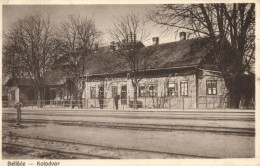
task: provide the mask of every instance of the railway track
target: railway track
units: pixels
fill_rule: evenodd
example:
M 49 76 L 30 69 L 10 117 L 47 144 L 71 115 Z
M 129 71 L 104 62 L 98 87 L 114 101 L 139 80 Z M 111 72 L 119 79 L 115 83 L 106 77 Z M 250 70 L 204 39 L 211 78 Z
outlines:
M 88 143 L 82 143 L 67 141 L 57 140 L 45 138 L 37 138 L 19 135 L 15 135 L 11 134 L 11 135 L 2 135 L 3 145 L 3 149 L 7 147 L 12 148 L 18 148 L 29 149 L 37 151 L 41 153 L 45 152 L 46 153 L 53 153 L 58 154 L 63 156 L 71 156 L 68 158 L 83 159 L 127 159 L 150 158 L 154 159 L 158 158 L 216 158 L 209 156 L 203 156 L 187 154 L 164 152 L 149 150 L 130 148 L 118 147 L 114 147 L 103 145 L 99 145 Z
M 56 154 L 56 156 L 62 156 L 61 158 L 64 159 L 76 159 L 85 158 L 89 159 L 93 158 L 102 159 L 117 159 L 115 158 L 109 157 L 98 155 L 89 154 L 81 153 L 71 152 L 63 151 L 47 148 L 42 148 L 34 146 L 22 145 L 23 144 L 7 143 L 3 142 L 4 149 L 5 148 L 17 148 L 30 149 L 36 151 L 38 152 L 36 153 L 41 153 L 41 156 L 45 158 L 47 156 L 51 156 L 50 152 L 51 153 Z M 46 155 L 43 155 L 43 153 L 46 153 Z M 64 157 L 68 156 L 67 157 L 67 158 Z M 60 159 L 60 157 L 58 158 Z M 58 159 L 57 157 L 56 159 Z
M 105 128 L 119 129 L 130 130 L 154 131 L 165 131 L 167 132 L 177 130 L 183 131 L 204 132 L 208 132 L 222 134 L 234 135 L 245 136 L 255 136 L 255 129 L 253 128 L 238 128 L 224 127 L 202 126 L 177 125 L 173 125 L 153 124 L 148 124 L 126 123 L 120 123 L 104 122 L 82 121 L 77 121 L 61 120 L 57 120 L 35 119 L 24 119 L 23 118 L 22 123 L 51 123 L 59 125 L 72 126 L 90 127 Z M 15 122 L 15 119 L 9 119 L 3 119 L 3 122 L 7 122 L 11 123 Z

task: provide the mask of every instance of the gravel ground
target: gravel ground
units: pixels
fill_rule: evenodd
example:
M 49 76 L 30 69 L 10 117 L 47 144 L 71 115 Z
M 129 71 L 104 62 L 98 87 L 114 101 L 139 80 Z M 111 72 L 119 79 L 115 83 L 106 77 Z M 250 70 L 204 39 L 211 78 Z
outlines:
M 94 125 L 90 126 L 82 126 L 80 121 L 87 121 L 94 124 L 100 122 L 107 122 L 115 126 L 119 123 L 133 123 L 142 124 L 195 126 L 216 127 L 225 127 L 247 129 L 255 129 L 254 111 L 247 111 L 243 112 L 240 110 L 225 111 L 221 110 L 214 110 L 210 111 L 206 110 L 184 111 L 165 111 L 126 111 L 96 110 L 69 110 L 59 109 L 55 110 L 31 109 L 23 109 L 22 114 L 23 118 L 41 119 L 52 120 L 74 121 L 72 125 L 68 125 L 64 123 L 24 123 L 22 128 L 14 126 L 14 124 L 3 121 L 3 135 L 17 134 L 31 137 L 35 137 L 82 143 L 87 143 L 115 147 L 157 151 L 182 154 L 221 158 L 250 158 L 255 156 L 255 136 L 244 136 L 232 134 L 233 135 L 207 132 L 189 131 L 176 130 L 168 131 L 146 131 L 138 129 L 139 128 L 130 130 L 126 128 L 120 129 L 115 127 L 111 129 L 109 126 L 99 127 Z M 50 159 L 54 158 L 69 159 L 74 156 L 64 155 L 16 147 L 3 146 L 3 158 L 14 159 L 34 159 L 45 158 Z M 165 158 L 161 155 L 155 156 L 148 156 L 144 154 L 131 154 L 115 152 L 106 152 L 107 154 L 112 153 L 121 158 Z M 12 119 L 16 118 L 15 109 L 3 109 L 3 119 Z M 39 142 L 32 143 L 37 146 L 44 146 Z M 77 149 L 82 149 L 82 147 L 74 147 Z M 181 156 L 170 156 L 179 158 Z M 61 149 L 55 146 L 56 149 Z
M 206 133 L 182 131 L 163 132 L 159 131 L 149 131 L 127 130 L 122 130 L 107 128 L 101 128 L 74 126 L 67 126 L 54 124 L 50 123 L 46 124 L 25 124 L 23 128 L 17 128 L 7 123 L 3 123 L 3 134 L 15 133 L 19 135 L 24 135 L 33 137 L 48 138 L 67 141 L 73 141 L 81 143 L 88 143 L 100 145 L 105 145 L 115 147 L 120 147 L 141 149 L 185 154 L 223 158 L 243 158 L 254 157 L 254 152 L 255 138 L 253 137 L 229 135 L 225 135 L 210 133 Z M 6 152 L 4 149 L 3 158 L 16 157 L 16 155 L 8 154 L 6 156 Z M 36 158 L 40 156 L 35 155 Z M 23 152 L 19 153 L 23 155 Z

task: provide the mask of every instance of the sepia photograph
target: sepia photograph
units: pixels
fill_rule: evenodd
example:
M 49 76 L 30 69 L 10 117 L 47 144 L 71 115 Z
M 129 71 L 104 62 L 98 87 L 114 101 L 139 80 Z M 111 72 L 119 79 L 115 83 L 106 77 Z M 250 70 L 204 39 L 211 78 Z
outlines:
M 255 148 L 256 143 L 255 102 L 256 87 L 255 80 L 255 45 L 256 3 L 175 3 L 168 4 L 78 4 L 12 5 L 2 4 L 2 137 L 2 160 L 8 160 L 8 166 L 21 166 L 23 160 L 39 160 L 35 166 L 62 166 L 54 160 L 95 159 L 241 159 L 252 159 L 256 157 Z

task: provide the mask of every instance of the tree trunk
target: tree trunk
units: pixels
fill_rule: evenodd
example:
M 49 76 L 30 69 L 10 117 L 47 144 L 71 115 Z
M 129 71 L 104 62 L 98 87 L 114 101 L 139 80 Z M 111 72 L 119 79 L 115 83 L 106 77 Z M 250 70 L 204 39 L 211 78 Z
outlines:
M 238 76 L 234 76 L 234 77 L 227 78 L 225 79 L 226 87 L 228 91 L 229 95 L 229 100 L 228 107 L 234 109 L 238 109 L 239 107 L 239 105 L 241 97 L 240 92 L 240 88 L 241 88 L 238 80 Z
M 234 86 L 233 92 L 233 96 L 232 97 L 234 101 L 235 102 L 233 107 L 231 108 L 250 108 L 254 107 L 253 103 L 255 94 L 255 78 L 254 74 L 247 74 L 241 73 L 243 74 L 237 74 L 233 82 L 233 88 Z
M 218 63 L 224 77 L 225 84 L 228 91 L 229 97 L 228 95 L 229 99 L 228 108 L 237 109 L 239 108 L 239 106 L 242 94 L 241 87 L 241 82 L 240 78 L 243 73 L 243 63 L 243 51 L 230 52 L 226 52 L 225 49 L 222 44 L 226 42 L 224 38 L 222 38 L 221 41 L 215 41 L 214 46 L 215 57 L 221 57 L 219 61 L 215 61 Z M 230 53 L 230 57 L 223 57 L 223 55 L 228 54 L 226 53 Z
M 38 99 L 37 104 L 39 108 L 43 108 L 43 104 L 42 101 L 43 103 L 42 97 L 43 99 L 43 91 L 41 87 L 39 87 L 38 90 Z
M 234 109 L 238 109 L 239 107 L 240 99 L 241 97 L 238 93 L 237 95 L 237 91 L 233 88 L 232 89 L 230 92 L 230 108 Z
M 138 105 L 137 100 L 137 84 L 135 84 L 134 87 L 134 98 L 133 105 L 134 103 L 133 107 L 134 109 L 138 109 L 138 107 L 137 103 Z
M 132 85 L 134 89 L 133 102 L 133 107 L 134 109 L 138 109 L 137 102 L 137 96 L 138 82 L 136 78 L 132 79 Z
M 79 91 L 78 95 L 79 93 L 78 98 L 78 106 L 79 108 L 83 108 L 83 104 L 82 99 L 83 95 L 82 97 L 83 94 L 83 91 Z

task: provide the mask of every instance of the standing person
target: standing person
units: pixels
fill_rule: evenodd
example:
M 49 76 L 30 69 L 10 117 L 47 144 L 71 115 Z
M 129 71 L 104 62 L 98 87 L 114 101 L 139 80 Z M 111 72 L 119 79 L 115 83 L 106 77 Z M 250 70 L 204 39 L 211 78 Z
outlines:
M 71 97 L 71 105 L 72 109 L 74 109 L 75 103 L 75 99 L 73 95 Z
M 83 104 L 82 99 L 80 94 L 78 94 L 78 108 L 83 108 Z
M 103 109 L 104 105 L 104 91 L 103 87 L 100 87 L 99 90 L 98 100 L 99 100 L 100 109 Z
M 119 95 L 114 95 L 114 101 L 116 109 L 117 111 L 118 109 L 118 101 L 120 97 Z
M 14 107 L 15 108 L 17 109 L 17 120 L 16 125 L 20 126 L 21 124 L 21 107 L 23 107 L 23 104 L 21 103 L 16 103 Z

